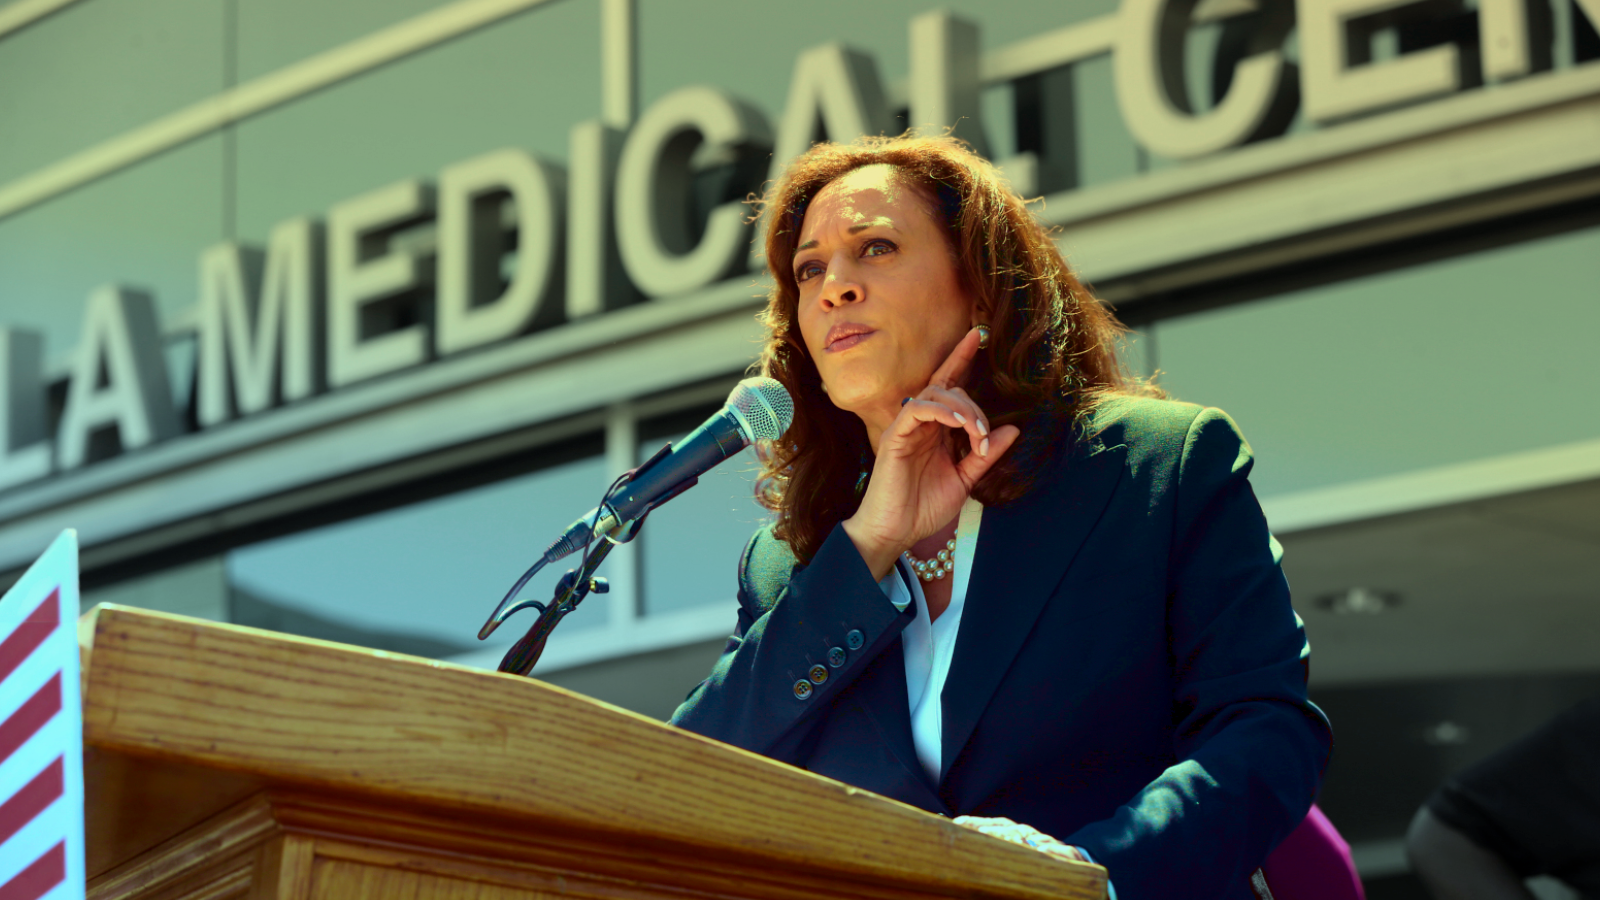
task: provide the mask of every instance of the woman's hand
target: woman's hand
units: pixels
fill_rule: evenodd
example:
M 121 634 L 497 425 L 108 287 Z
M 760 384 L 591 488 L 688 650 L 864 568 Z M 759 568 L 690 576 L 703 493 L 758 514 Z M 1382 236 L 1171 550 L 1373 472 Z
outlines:
M 947 525 L 957 514 L 976 483 L 1012 445 L 1021 432 L 1010 424 L 990 432 L 987 418 L 960 385 L 978 349 L 979 334 L 974 328 L 959 342 L 920 393 L 903 404 L 897 416 L 878 439 L 872 477 L 856 514 L 842 523 L 876 580 L 886 576 L 901 553 Z M 956 464 L 947 443 L 950 429 L 964 431 L 973 451 Z
M 1030 847 L 1063 859 L 1082 862 L 1090 862 L 1086 854 L 1078 847 L 1064 843 L 1031 827 L 1003 817 L 994 818 L 970 816 L 961 816 L 952 820 L 957 824 L 1015 843 Z

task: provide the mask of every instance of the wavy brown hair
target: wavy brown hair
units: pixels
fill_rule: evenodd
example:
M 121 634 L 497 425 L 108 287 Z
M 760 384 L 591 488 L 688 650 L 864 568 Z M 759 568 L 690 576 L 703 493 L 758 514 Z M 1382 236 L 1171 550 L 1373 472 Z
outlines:
M 794 161 L 761 203 L 766 219 L 766 259 L 773 282 L 764 319 L 769 333 L 758 365 L 762 374 L 782 382 L 795 402 L 795 419 L 782 439 L 757 447 L 763 466 L 757 486 L 757 501 L 777 514 L 775 535 L 788 543 L 800 561 L 809 562 L 834 525 L 856 512 L 872 462 L 871 446 L 861 419 L 830 402 L 796 320 L 800 293 L 791 267 L 806 210 L 822 187 L 857 168 L 878 164 L 893 166 L 902 183 L 919 193 L 944 225 L 964 289 L 975 298 L 979 319 L 992 328 L 991 346 L 974 360 L 964 387 L 994 425 L 1016 424 L 1023 436 L 981 479 L 972 493 L 986 505 L 1002 504 L 1025 495 L 1056 444 L 1076 438 L 1072 424 L 1109 393 L 1161 394 L 1151 383 L 1128 376 L 1115 354 L 1115 340 L 1125 330 L 1072 272 L 1043 225 L 990 163 L 953 138 L 909 135 L 895 138 L 868 137 L 849 144 L 820 143 Z M 952 455 L 967 453 L 966 441 L 950 441 Z

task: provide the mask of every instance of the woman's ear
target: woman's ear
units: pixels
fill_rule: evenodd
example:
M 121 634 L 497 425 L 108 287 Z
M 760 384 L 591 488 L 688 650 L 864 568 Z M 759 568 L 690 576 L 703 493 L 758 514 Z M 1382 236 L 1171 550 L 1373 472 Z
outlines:
M 987 325 L 994 320 L 994 311 L 983 297 L 975 297 L 972 302 L 972 307 L 969 324 L 969 328 Z

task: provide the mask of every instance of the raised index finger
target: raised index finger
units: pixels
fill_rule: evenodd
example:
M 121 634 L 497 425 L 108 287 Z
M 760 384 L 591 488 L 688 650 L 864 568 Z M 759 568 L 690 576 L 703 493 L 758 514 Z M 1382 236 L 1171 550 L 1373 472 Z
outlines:
M 977 352 L 980 337 L 978 330 L 974 327 L 964 337 L 951 352 L 930 378 L 929 385 L 941 388 L 947 388 L 961 384 Z

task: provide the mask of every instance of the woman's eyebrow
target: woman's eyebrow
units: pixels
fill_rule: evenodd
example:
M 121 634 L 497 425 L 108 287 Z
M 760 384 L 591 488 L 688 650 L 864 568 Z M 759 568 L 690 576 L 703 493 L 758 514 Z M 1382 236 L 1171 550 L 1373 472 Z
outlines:
M 863 223 L 852 226 L 847 230 L 847 234 L 855 234 L 873 227 L 883 227 L 889 230 L 899 232 L 892 223 L 882 219 L 871 222 Z M 819 240 L 813 239 L 796 247 L 794 252 L 798 253 L 815 247 L 819 245 Z

